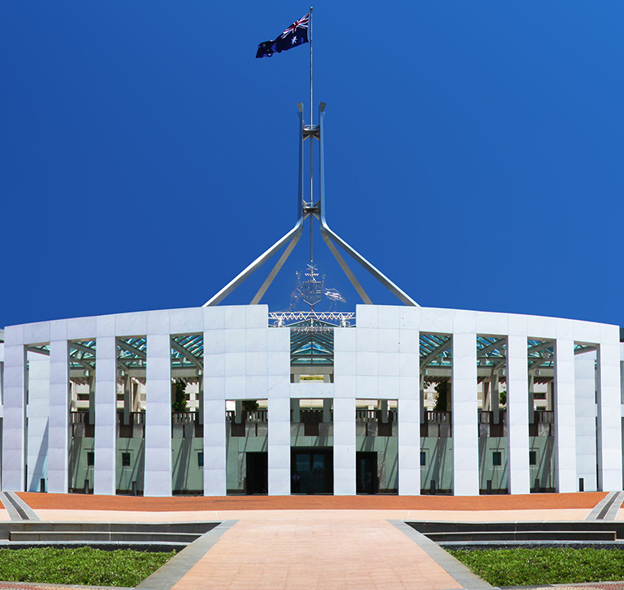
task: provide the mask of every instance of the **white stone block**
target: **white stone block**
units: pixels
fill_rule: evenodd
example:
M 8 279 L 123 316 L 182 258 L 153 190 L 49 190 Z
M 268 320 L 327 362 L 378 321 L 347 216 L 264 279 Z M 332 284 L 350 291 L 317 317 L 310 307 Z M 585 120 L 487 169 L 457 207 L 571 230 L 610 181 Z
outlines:
M 204 355 L 225 353 L 225 330 L 213 330 L 204 332 Z
M 268 362 L 267 351 L 262 352 L 247 352 L 245 355 L 245 368 L 247 376 L 266 376 L 268 373 Z
M 192 334 L 199 333 L 204 331 L 204 319 L 203 308 L 188 308 L 184 309 L 174 309 L 169 311 L 170 331 L 171 334 Z
M 388 376 L 397 377 L 401 374 L 400 353 L 380 353 L 377 355 L 378 361 L 378 372 L 380 376 Z
M 227 377 L 238 376 L 244 376 L 246 373 L 246 356 L 244 352 L 229 352 L 224 354 L 225 362 L 225 373 Z
M 414 330 L 418 331 L 420 326 L 421 308 L 415 307 L 400 307 L 400 328 L 403 329 Z
M 244 399 L 246 395 L 246 376 L 227 376 L 225 380 L 225 393 L 226 399 Z
M 266 329 L 268 326 L 268 306 L 263 304 L 261 305 L 254 305 L 246 306 L 246 319 L 245 317 L 246 327 L 251 329 L 258 328 L 262 328 Z
M 288 376 L 269 375 L 268 380 L 268 399 L 286 398 L 290 398 L 290 381 Z
M 225 313 L 224 322 L 224 327 L 227 329 L 244 329 L 246 326 L 246 306 L 226 306 L 223 308 Z
M 76 340 L 95 339 L 97 335 L 97 318 L 93 316 L 91 317 L 76 318 L 67 320 L 67 339 L 72 340 Z
M 290 331 L 286 328 L 274 328 L 268 329 L 267 336 L 267 350 L 270 352 L 289 352 L 290 348 Z
M 378 306 L 378 324 L 380 328 L 387 329 L 400 329 L 401 307 L 399 306 Z
M 360 328 L 356 328 L 357 333 L 356 338 L 356 349 L 358 353 L 367 352 L 377 352 L 379 349 L 379 343 L 378 338 L 379 330 L 370 328 Z
M 335 352 L 355 352 L 357 345 L 357 330 L 353 328 L 336 328 L 334 331 L 334 346 Z
M 528 337 L 531 339 L 555 339 L 557 336 L 557 321 L 555 318 L 551 318 L 538 316 L 527 316 L 527 327 Z
M 27 324 L 23 326 L 23 338 L 25 344 L 44 344 L 50 342 L 50 322 L 39 322 L 35 323 Z
M 24 325 L 18 325 L 16 326 L 7 326 L 5 329 L 5 343 L 9 346 L 15 346 L 24 344 Z
M 363 376 L 359 375 L 356 377 L 357 397 L 363 399 L 376 399 L 378 396 L 378 392 L 377 387 L 378 381 L 376 376 Z
M 378 351 L 386 353 L 398 353 L 400 349 L 401 332 L 397 329 L 379 329 Z
M 224 335 L 225 337 L 225 353 L 243 353 L 246 349 L 246 338 L 247 330 L 243 329 L 230 329 L 225 331 Z
M 454 327 L 453 332 L 456 334 L 476 334 L 476 312 L 463 310 L 456 310 L 453 325 Z
M 69 320 L 56 320 L 49 323 L 49 340 L 51 341 L 66 340 L 68 336 L 68 326 Z
M 357 355 L 357 374 L 360 376 L 377 376 L 379 372 L 378 359 L 378 354 L 374 352 L 359 352 Z
M 211 306 L 209 307 L 202 307 L 204 326 L 204 331 L 219 330 L 223 330 L 225 327 L 225 307 Z
M 115 315 L 107 315 L 103 316 L 96 316 L 96 338 L 109 337 L 116 335 L 115 328 Z
M 218 400 L 219 399 L 225 399 L 225 377 L 215 377 L 205 374 L 204 375 L 204 403 L 212 399 Z
M 358 331 L 362 328 L 377 328 L 379 324 L 378 321 L 378 306 L 370 305 L 356 305 L 356 323 Z
M 421 322 L 420 331 L 423 333 L 453 333 L 454 317 L 454 310 L 434 308 L 421 308 Z
M 509 327 L 508 314 L 483 312 L 476 312 L 476 332 L 483 335 L 502 336 L 508 334 Z
M 398 399 L 400 396 L 400 377 L 396 376 L 380 376 L 378 379 L 377 393 L 379 399 Z
M 400 375 L 403 377 L 412 377 L 420 375 L 420 355 L 416 353 L 401 353 L 399 363 L 400 361 Z
M 139 336 L 143 336 L 147 334 L 147 312 L 134 312 L 132 313 L 117 314 L 115 317 L 115 332 L 118 337 Z
M 262 353 L 266 354 L 267 350 L 268 336 L 269 328 L 253 328 L 245 330 L 245 350 L 249 353 Z
M 409 353 L 419 355 L 420 345 L 420 332 L 416 330 L 401 330 L 400 335 L 400 353 Z
M 247 376 L 246 379 L 246 397 L 249 399 L 268 399 L 268 378 L 266 374 L 263 375 Z
M 346 376 L 355 376 L 357 372 L 356 362 L 357 364 L 357 353 L 353 352 L 339 351 L 334 353 L 334 366 L 335 374 Z
M 223 377 L 225 374 L 225 356 L 222 354 L 204 354 L 204 374 L 208 377 Z
M 166 310 L 147 311 L 147 335 L 165 335 L 178 332 L 170 332 L 170 312 Z

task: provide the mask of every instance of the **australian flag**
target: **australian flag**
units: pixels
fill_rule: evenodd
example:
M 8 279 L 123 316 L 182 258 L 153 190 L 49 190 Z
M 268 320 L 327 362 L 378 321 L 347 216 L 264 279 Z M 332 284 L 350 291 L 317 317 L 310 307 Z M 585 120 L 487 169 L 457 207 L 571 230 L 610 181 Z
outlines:
M 296 21 L 281 34 L 277 39 L 264 42 L 259 44 L 256 56 L 256 58 L 271 57 L 274 53 L 278 53 L 308 42 L 308 33 L 309 19 L 310 13 Z

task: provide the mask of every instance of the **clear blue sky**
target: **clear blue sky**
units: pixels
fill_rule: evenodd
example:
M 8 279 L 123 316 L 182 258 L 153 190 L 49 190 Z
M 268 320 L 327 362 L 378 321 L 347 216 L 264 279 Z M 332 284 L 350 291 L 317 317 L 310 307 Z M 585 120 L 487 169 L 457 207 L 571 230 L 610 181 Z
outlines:
M 314 2 L 315 99 L 325 101 L 328 219 L 331 226 L 422 305 L 555 316 L 624 324 L 623 278 L 624 146 L 624 5 L 618 0 L 595 3 L 571 1 L 332 2 Z M 274 37 L 308 10 L 308 4 L 150 0 L 114 1 L 33 0 L 0 4 L 0 326 L 57 318 L 201 305 L 295 223 L 297 176 L 297 101 L 308 101 L 308 45 L 257 61 L 256 44 Z M 300 249 L 271 292 L 276 310 L 287 305 L 295 268 L 305 267 L 306 251 Z M 317 246 L 328 284 L 345 291 L 352 309 L 356 298 Z M 245 303 L 244 291 L 226 302 Z M 373 290 L 382 304 L 395 300 Z

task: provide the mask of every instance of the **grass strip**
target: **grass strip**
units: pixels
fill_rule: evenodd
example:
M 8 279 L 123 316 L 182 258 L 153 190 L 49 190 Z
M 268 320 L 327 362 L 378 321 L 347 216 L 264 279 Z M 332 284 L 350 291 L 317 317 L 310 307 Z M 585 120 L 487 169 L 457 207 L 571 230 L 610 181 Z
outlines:
M 624 580 L 624 551 L 616 549 L 570 548 L 555 548 L 476 550 L 448 550 L 452 555 L 493 586 L 514 586 L 594 582 L 619 581 Z
M 171 559 L 175 555 L 175 551 L 168 553 L 153 553 L 130 550 L 121 550 L 107 551 L 87 547 L 67 548 L 61 549 L 47 547 L 16 550 L 0 549 L 0 580 L 7 581 L 77 585 L 134 587 Z

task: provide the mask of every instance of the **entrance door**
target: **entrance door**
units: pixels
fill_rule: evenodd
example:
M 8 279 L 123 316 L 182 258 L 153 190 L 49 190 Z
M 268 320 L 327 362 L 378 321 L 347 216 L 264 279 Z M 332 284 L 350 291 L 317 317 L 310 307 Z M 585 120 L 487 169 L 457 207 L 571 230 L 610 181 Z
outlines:
M 246 494 L 268 494 L 268 452 L 246 452 Z
M 356 492 L 359 494 L 374 494 L 378 493 L 377 452 L 356 452 Z
M 333 452 L 330 450 L 325 451 L 311 450 L 293 450 L 291 464 L 291 493 L 313 494 L 320 493 L 329 494 L 333 493 Z

